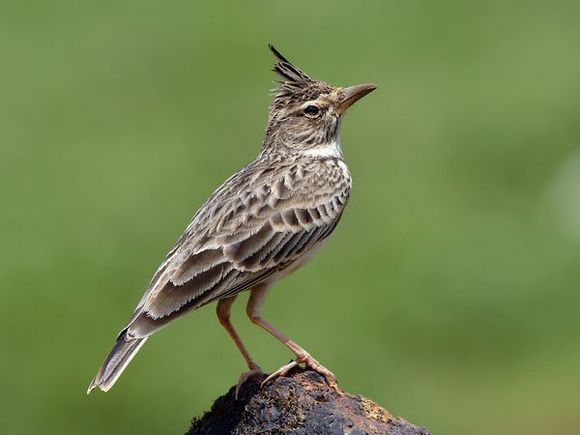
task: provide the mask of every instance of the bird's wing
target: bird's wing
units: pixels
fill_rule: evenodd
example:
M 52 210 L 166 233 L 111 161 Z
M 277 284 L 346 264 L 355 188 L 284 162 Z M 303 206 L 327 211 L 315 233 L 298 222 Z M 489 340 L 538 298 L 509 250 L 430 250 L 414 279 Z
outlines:
M 202 207 L 157 272 L 139 305 L 129 326 L 134 335 L 146 335 L 181 314 L 215 300 L 231 296 L 254 286 L 295 261 L 330 234 L 337 224 L 350 193 L 350 179 L 344 167 L 331 161 L 313 166 L 291 164 L 272 170 L 271 166 L 249 166 L 226 181 Z

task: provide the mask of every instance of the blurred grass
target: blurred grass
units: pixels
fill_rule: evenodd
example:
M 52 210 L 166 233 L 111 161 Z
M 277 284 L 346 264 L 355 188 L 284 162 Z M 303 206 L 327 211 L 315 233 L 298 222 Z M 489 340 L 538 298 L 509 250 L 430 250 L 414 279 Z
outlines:
M 266 42 L 271 42 L 312 75 L 340 85 L 374 81 L 380 88 L 349 115 L 343 127 L 343 144 L 354 178 L 354 197 L 335 237 L 312 265 L 277 285 L 268 302 L 265 315 L 337 373 L 345 388 L 372 397 L 392 411 L 441 434 L 528 433 L 576 434 L 580 423 L 580 315 L 580 177 L 580 110 L 579 5 L 573 2 L 463 2 L 449 0 L 438 2 L 184 2 L 4 2 L 0 7 L 0 199 L 0 248 L 1 432 L 73 434 L 179 433 L 240 375 L 244 364 L 208 306 L 152 338 L 111 393 L 85 396 L 84 391 L 159 262 L 202 202 L 221 181 L 255 156 L 262 136 L 273 78 Z M 273 370 L 291 357 L 277 342 L 248 324 L 239 306 L 235 317 L 241 333 L 264 369 Z

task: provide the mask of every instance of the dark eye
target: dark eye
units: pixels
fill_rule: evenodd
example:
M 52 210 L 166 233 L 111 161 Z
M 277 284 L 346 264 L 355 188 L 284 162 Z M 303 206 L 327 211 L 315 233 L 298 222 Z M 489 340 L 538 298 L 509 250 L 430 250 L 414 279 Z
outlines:
M 313 105 L 310 105 L 303 109 L 304 114 L 310 117 L 315 117 L 319 114 L 320 110 L 317 106 Z

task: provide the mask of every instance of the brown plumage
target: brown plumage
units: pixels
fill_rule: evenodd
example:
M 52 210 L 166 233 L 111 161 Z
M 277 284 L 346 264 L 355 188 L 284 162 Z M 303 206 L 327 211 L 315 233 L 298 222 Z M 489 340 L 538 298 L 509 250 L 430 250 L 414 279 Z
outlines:
M 175 246 L 169 253 L 155 274 L 129 322 L 119 335 L 115 346 L 89 387 L 89 392 L 97 387 L 107 392 L 149 336 L 172 320 L 216 300 L 219 320 L 234 340 L 252 372 L 260 370 L 249 354 L 229 320 L 230 308 L 237 294 L 245 290 L 253 291 L 247 306 L 250 319 L 282 341 L 297 355 L 296 361 L 271 375 L 282 375 L 293 365 L 303 362 L 334 380 L 333 375 L 297 345 L 260 317 L 260 310 L 269 286 L 275 281 L 301 266 L 317 251 L 336 226 L 350 196 L 351 180 L 340 148 L 339 131 L 342 114 L 353 103 L 374 89 L 374 84 L 339 88 L 311 78 L 284 58 L 274 47 L 269 46 L 278 59 L 274 69 L 283 79 L 272 104 L 266 133 L 261 152 L 255 160 L 224 182 L 198 211 Z

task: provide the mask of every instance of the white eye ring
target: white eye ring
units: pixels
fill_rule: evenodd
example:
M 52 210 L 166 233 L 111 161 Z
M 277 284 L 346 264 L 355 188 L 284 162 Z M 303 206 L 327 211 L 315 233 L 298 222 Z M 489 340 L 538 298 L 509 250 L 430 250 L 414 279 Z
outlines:
M 320 108 L 315 105 L 307 105 L 303 110 L 304 115 L 311 118 L 317 118 L 320 114 L 321 113 Z

